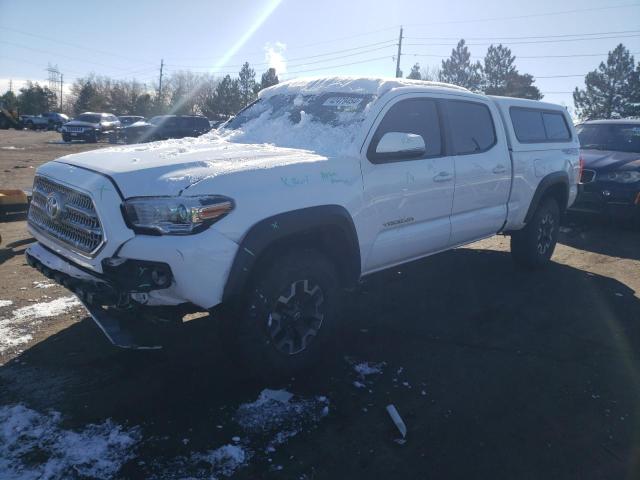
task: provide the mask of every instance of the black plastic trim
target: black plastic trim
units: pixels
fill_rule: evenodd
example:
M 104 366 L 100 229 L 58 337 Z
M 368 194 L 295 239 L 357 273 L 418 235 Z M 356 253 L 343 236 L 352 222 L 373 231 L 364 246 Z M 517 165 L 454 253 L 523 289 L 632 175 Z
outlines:
M 556 185 L 561 184 L 566 187 L 567 197 L 569 190 L 569 183 L 568 174 L 565 172 L 554 172 L 544 177 L 539 183 L 533 196 L 524 221 L 525 224 L 529 222 L 534 214 L 541 200 L 549 189 Z M 561 211 L 565 211 L 568 205 L 559 205 Z
M 223 294 L 223 302 L 227 301 L 240 295 L 248 282 L 253 267 L 260 256 L 270 245 L 289 236 L 312 231 L 325 226 L 338 226 L 343 230 L 347 239 L 347 243 L 344 248 L 351 263 L 347 266 L 349 272 L 356 272 L 354 283 L 359 277 L 361 271 L 360 258 L 360 251 L 357 234 L 352 218 L 344 207 L 337 205 L 323 205 L 286 212 L 264 219 L 252 226 L 244 237 L 240 244 L 232 265 Z

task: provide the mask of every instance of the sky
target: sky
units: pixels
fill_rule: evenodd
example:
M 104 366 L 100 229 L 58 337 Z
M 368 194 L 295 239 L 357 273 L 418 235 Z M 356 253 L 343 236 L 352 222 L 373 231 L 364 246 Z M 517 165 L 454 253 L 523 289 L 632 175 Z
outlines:
M 269 66 L 275 67 L 281 80 L 302 76 L 347 75 L 394 76 L 400 26 L 404 28 L 401 68 L 406 76 L 415 62 L 424 67 L 437 68 L 461 37 L 466 39 L 474 60 L 483 58 L 489 44 L 502 43 L 512 49 L 519 72 L 533 74 L 545 100 L 573 107 L 572 89 L 584 86 L 584 75 L 595 68 L 618 43 L 624 43 L 640 61 L 640 1 L 555 0 L 478 2 L 473 0 L 438 2 L 419 0 L 386 1 L 340 0 L 307 1 L 303 0 L 184 0 L 180 2 L 160 0 L 113 0 L 98 2 L 59 0 L 54 4 L 43 0 L 0 0 L 0 93 L 8 90 L 10 78 L 15 91 L 27 80 L 46 82 L 48 64 L 56 65 L 63 74 L 66 86 L 90 73 L 125 79 L 135 78 L 151 86 L 157 84 L 162 58 L 165 74 L 181 70 L 236 75 L 243 61 L 249 61 L 259 77 Z

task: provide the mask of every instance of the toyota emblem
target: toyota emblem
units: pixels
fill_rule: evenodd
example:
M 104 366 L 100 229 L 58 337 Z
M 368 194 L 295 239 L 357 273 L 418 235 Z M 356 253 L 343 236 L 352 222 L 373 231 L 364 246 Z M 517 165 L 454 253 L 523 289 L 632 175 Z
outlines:
M 62 201 L 60 195 L 54 192 L 48 195 L 47 198 L 45 208 L 48 215 L 52 220 L 56 220 L 59 217 L 63 207 Z

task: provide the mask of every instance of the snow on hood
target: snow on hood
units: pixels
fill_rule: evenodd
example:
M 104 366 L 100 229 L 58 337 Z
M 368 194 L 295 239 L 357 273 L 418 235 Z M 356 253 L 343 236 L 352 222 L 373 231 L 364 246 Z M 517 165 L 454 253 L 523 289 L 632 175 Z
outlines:
M 232 143 L 217 135 L 206 135 L 198 138 L 189 138 L 110 148 L 90 151 L 58 158 L 56 162 L 82 167 L 108 175 L 116 182 L 126 197 L 137 196 L 176 195 L 189 186 L 204 179 L 238 172 L 266 170 L 287 165 L 324 161 L 326 157 L 306 150 L 283 148 L 267 144 L 250 144 Z
M 442 87 L 467 91 L 465 88 L 445 83 L 399 78 L 353 77 L 344 76 L 340 77 L 323 77 L 299 78 L 286 81 L 260 91 L 259 96 L 263 98 L 279 94 L 288 95 L 307 94 L 331 92 L 338 93 L 371 94 L 379 97 L 390 90 L 395 88 L 411 86 L 430 87 Z

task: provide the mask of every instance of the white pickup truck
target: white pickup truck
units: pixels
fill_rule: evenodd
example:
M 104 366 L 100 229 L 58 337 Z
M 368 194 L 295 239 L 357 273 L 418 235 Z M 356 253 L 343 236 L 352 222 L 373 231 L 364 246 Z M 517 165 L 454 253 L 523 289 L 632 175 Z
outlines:
M 578 139 L 565 108 L 553 104 L 510 98 L 487 97 L 450 85 L 400 79 L 324 78 L 289 81 L 261 91 L 259 99 L 218 130 L 202 137 L 104 149 L 59 158 L 37 169 L 28 225 L 37 242 L 25 252 L 29 263 L 75 292 L 113 343 L 129 348 L 152 347 L 135 329 L 145 323 L 143 311 L 175 312 L 177 319 L 189 308 L 223 313 L 234 328 L 233 341 L 251 365 L 266 372 L 290 373 L 315 362 L 330 346 L 339 318 L 342 288 L 352 286 L 368 274 L 497 234 L 511 235 L 512 256 L 519 265 L 534 269 L 548 262 L 556 245 L 560 216 L 574 201 L 581 172 Z

